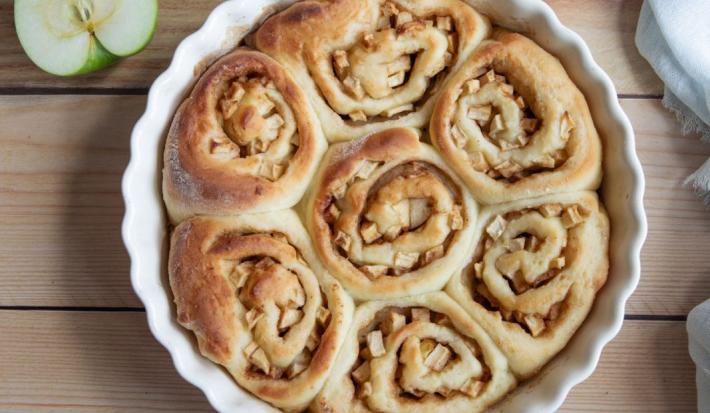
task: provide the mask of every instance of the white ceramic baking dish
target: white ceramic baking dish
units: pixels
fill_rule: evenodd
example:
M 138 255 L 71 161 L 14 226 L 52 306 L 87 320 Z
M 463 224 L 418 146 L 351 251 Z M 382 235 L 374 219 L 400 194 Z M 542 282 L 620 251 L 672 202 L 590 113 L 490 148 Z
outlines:
M 597 365 L 602 349 L 619 331 L 623 321 L 625 303 L 637 284 L 640 276 L 640 250 L 646 235 L 646 220 L 642 202 L 644 178 L 635 150 L 634 137 L 630 123 L 620 106 L 612 82 L 594 61 L 588 48 L 579 36 L 562 25 L 548 5 L 537 0 L 468 0 L 480 11 L 490 16 L 498 24 L 528 35 L 561 60 L 570 75 L 586 96 L 597 128 L 603 139 L 605 176 L 601 192 L 611 219 L 611 264 L 608 282 L 598 296 L 591 314 L 566 348 L 534 379 L 521 386 L 493 410 L 516 412 L 552 412 L 559 407 L 572 387 L 589 377 Z M 123 238 L 131 259 L 131 275 L 133 287 L 145 306 L 150 329 L 158 340 L 170 352 L 177 370 L 187 380 L 202 390 L 212 405 L 221 412 L 270 412 L 276 410 L 240 389 L 225 371 L 199 354 L 191 334 L 177 324 L 166 275 L 167 247 L 167 223 L 160 191 L 163 141 L 175 109 L 189 91 L 204 65 L 231 48 L 267 15 L 294 0 L 230 0 L 216 7 L 201 29 L 188 37 L 178 46 L 170 66 L 153 84 L 149 93 L 146 111 L 134 128 L 131 139 L 131 159 L 124 176 L 122 186 L 126 209 L 123 225 Z

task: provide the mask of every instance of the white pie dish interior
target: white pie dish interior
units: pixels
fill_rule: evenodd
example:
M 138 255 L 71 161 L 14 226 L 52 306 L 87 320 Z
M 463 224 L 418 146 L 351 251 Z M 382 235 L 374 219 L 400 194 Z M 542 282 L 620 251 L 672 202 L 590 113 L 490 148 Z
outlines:
M 601 193 L 611 220 L 610 267 L 608 282 L 600 292 L 590 315 L 565 349 L 533 379 L 523 384 L 492 410 L 510 412 L 553 412 L 559 407 L 572 387 L 589 377 L 597 365 L 603 348 L 619 331 L 623 321 L 625 303 L 640 279 L 640 250 L 646 235 L 646 219 L 642 203 L 644 178 L 635 150 L 634 135 L 629 121 L 620 107 L 612 81 L 593 60 L 589 49 L 579 36 L 561 24 L 549 6 L 537 0 L 468 0 L 475 8 L 491 17 L 495 23 L 527 35 L 560 59 L 571 77 L 586 96 L 598 131 L 603 140 L 604 152 L 603 164 L 605 175 Z M 145 306 L 150 329 L 160 343 L 170 352 L 177 371 L 188 381 L 202 390 L 215 409 L 222 412 L 266 412 L 277 411 L 238 387 L 226 371 L 200 355 L 191 333 L 178 325 L 167 280 L 167 223 L 160 191 L 163 143 L 175 109 L 191 89 L 202 67 L 230 49 L 268 14 L 288 4 L 294 0 L 229 0 L 216 7 L 200 30 L 186 38 L 178 47 L 168 69 L 150 87 L 146 111 L 133 130 L 131 138 L 131 159 L 123 178 L 122 188 L 126 206 L 122 230 L 125 244 L 131 259 L 131 276 L 133 287 Z

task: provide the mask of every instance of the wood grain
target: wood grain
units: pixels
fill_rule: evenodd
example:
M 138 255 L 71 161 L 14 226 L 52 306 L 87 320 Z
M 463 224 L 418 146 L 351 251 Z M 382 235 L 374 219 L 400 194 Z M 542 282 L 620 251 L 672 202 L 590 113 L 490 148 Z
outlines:
M 47 74 L 35 67 L 23 52 L 15 34 L 12 16 L 12 0 L 0 0 L 0 15 L 5 17 L 0 20 L 0 70 L 0 89 L 32 87 L 47 88 L 147 88 L 152 82 L 168 65 L 177 44 L 185 37 L 199 28 L 211 10 L 222 1 L 218 0 L 191 0 L 188 8 L 182 0 L 160 0 L 158 27 L 154 39 L 144 51 L 119 63 L 110 69 L 74 78 L 58 78 Z M 588 44 L 595 58 L 613 79 L 620 94 L 649 95 L 658 95 L 662 93 L 662 85 L 646 62 L 640 57 L 633 44 L 633 38 L 642 0 L 548 0 L 563 23 L 580 34 Z
M 0 98 L 0 230 L 5 240 L 0 246 L 0 261 L 4 265 L 0 279 L 0 306 L 79 306 L 140 307 L 129 285 L 128 260 L 121 242 L 119 231 L 123 210 L 120 188 L 121 173 L 127 161 L 130 128 L 144 110 L 144 96 L 6 96 Z M 710 156 L 710 146 L 700 144 L 695 136 L 680 137 L 674 118 L 655 99 L 622 100 L 637 133 L 637 146 L 647 177 L 646 205 L 650 226 L 649 237 L 642 255 L 643 273 L 640 285 L 628 304 L 628 312 L 635 314 L 681 315 L 710 295 L 710 255 L 698 253 L 703 246 L 710 245 L 710 213 L 690 191 L 681 187 L 682 180 Z
M 679 127 L 673 116 L 656 100 L 635 100 L 622 100 L 622 106 L 630 118 L 636 133 L 637 152 L 642 163 L 646 179 L 645 206 L 649 224 L 648 236 L 642 252 L 642 271 L 641 282 L 628 304 L 627 311 L 633 314 L 686 314 L 695 306 L 710 296 L 710 258 L 707 253 L 710 242 L 710 212 L 691 191 L 682 186 L 683 180 L 710 157 L 710 145 L 700 143 L 698 137 L 693 135 L 683 136 L 678 132 Z
M 589 379 L 573 389 L 559 412 L 637 412 L 641 413 L 662 412 L 684 413 L 696 411 L 696 398 L 694 366 L 687 352 L 687 335 L 684 322 L 660 321 L 626 321 L 621 332 L 604 350 L 598 367 Z
M 213 412 L 200 391 L 182 379 L 173 366 L 169 355 L 149 333 L 143 312 L 128 313 L 45 311 L 0 311 L 0 359 L 2 363 L 0 370 L 0 411 L 7 413 L 64 412 L 80 413 L 109 412 Z
M 0 261 L 3 265 L 0 280 L 0 305 L 75 306 L 138 306 L 138 301 L 131 291 L 128 273 L 128 258 L 120 239 L 120 226 L 123 213 L 123 203 L 120 191 L 120 180 L 129 156 L 128 150 L 130 130 L 144 109 L 145 97 L 65 96 L 17 96 L 0 98 L 0 232 L 4 239 L 0 246 Z
M 77 412 L 203 412 L 212 411 L 201 393 L 178 376 L 172 365 L 168 354 L 150 335 L 142 313 L 129 313 L 42 311 L 1 311 L 0 316 L 0 358 L 4 364 L 0 372 L 0 411 L 8 413 Z M 637 412 L 692 412 L 695 401 L 692 365 L 686 350 L 684 322 L 627 321 L 623 330 L 604 352 L 599 366 L 593 376 L 572 391 L 561 411 Z
M 546 0 L 556 13 L 561 22 L 579 34 L 589 46 L 594 58 L 607 73 L 615 84 L 618 93 L 624 95 L 663 95 L 663 84 L 650 66 L 640 55 L 635 46 L 634 37 L 642 0 Z

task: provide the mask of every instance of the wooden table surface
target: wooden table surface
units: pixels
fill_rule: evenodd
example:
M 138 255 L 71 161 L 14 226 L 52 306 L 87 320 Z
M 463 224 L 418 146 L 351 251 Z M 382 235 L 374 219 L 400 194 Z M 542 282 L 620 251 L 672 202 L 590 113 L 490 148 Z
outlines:
M 197 29 L 219 0 L 160 0 L 159 23 L 155 38 L 145 51 L 107 70 L 77 78 L 53 78 L 34 67 L 22 52 L 13 30 L 12 0 L 0 0 L 0 244 L 0 412 L 200 412 L 212 410 L 201 393 L 177 375 L 167 352 L 153 339 L 147 328 L 144 311 L 129 283 L 129 261 L 119 236 L 123 210 L 119 181 L 129 156 L 129 132 L 144 109 L 147 90 L 156 76 L 166 68 L 178 41 Z M 574 388 L 561 411 L 695 412 L 694 368 L 687 352 L 685 316 L 692 307 L 710 296 L 710 211 L 688 190 L 681 187 L 682 180 L 710 156 L 710 145 L 702 145 L 695 136 L 681 136 L 677 122 L 661 105 L 662 84 L 634 47 L 633 38 L 641 0 L 550 0 L 563 23 L 575 30 L 587 41 L 596 59 L 614 80 L 622 105 L 636 130 L 637 148 L 647 179 L 645 203 L 649 221 L 648 239 L 642 254 L 643 269 L 640 285 L 628 303 L 626 321 L 618 337 L 604 350 L 599 366 L 590 379 Z

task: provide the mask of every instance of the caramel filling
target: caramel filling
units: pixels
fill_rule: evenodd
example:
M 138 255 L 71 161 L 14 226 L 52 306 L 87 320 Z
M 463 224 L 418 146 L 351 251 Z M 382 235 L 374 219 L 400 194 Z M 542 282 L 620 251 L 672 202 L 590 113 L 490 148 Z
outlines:
M 235 162 L 235 168 L 241 172 L 260 176 L 271 181 L 278 180 L 287 170 L 289 161 L 298 149 L 300 143 L 293 112 L 273 83 L 266 77 L 254 77 L 240 76 L 229 84 L 218 102 L 217 114 L 225 135 L 210 138 L 206 152 L 216 159 Z
M 457 48 L 458 38 L 453 18 L 449 16 L 418 16 L 408 10 L 402 9 L 390 1 L 381 6 L 379 19 L 374 31 L 363 33 L 359 41 L 346 50 L 334 50 L 331 55 L 333 72 L 346 98 L 344 102 L 332 100 L 331 105 L 340 115 L 347 115 L 353 122 L 363 122 L 372 117 L 390 118 L 403 115 L 417 109 L 420 102 L 428 93 L 438 75 L 446 71 L 453 63 Z
M 413 401 L 430 398 L 445 399 L 462 395 L 473 398 L 478 397 L 491 379 L 490 370 L 484 361 L 480 347 L 475 341 L 458 333 L 454 328 L 448 316 L 422 307 L 401 308 L 397 307 L 388 307 L 376 313 L 372 321 L 358 333 L 360 352 L 352 367 L 350 376 L 355 396 L 367 403 L 368 397 L 376 393 L 394 394 L 404 401 Z M 378 385 L 370 379 L 373 375 L 386 376 L 387 380 L 383 388 L 372 387 Z M 394 353 L 387 353 L 387 347 Z
M 324 210 L 324 219 L 330 226 L 333 245 L 338 252 L 369 278 L 374 279 L 383 276 L 397 276 L 419 269 L 444 256 L 454 234 L 463 228 L 465 220 L 460 193 L 442 171 L 429 164 L 417 161 L 403 164 L 387 170 L 379 163 L 363 159 L 347 181 L 334 188 L 330 205 Z
M 586 220 L 587 212 L 578 205 L 546 204 L 538 207 L 519 210 L 496 216 L 487 223 L 484 234 L 474 255 L 473 265 L 470 267 L 474 300 L 490 311 L 496 312 L 504 321 L 516 323 L 533 336 L 541 335 L 549 325 L 557 319 L 563 309 L 567 291 L 552 290 L 545 301 L 551 303 L 536 312 L 526 311 L 516 307 L 516 296 L 533 293 L 553 280 L 571 264 L 571 253 L 567 251 L 568 231 Z
M 544 126 L 524 97 L 518 93 L 505 76 L 496 72 L 491 68 L 482 68 L 464 83 L 456 105 L 453 123 L 450 127 L 450 136 L 455 146 L 461 149 L 474 170 L 486 174 L 493 179 L 513 182 L 535 173 L 554 169 L 562 165 L 568 157 L 566 146 L 575 125 L 567 111 L 560 118 L 552 121 L 557 124 L 558 128 Z
M 279 233 L 264 234 L 229 234 L 230 243 L 243 243 L 244 247 L 223 261 L 223 272 L 233 284 L 238 298 L 244 309 L 241 313 L 242 323 L 252 335 L 252 341 L 242 349 L 251 374 L 264 375 L 274 379 L 292 379 L 307 369 L 331 318 L 327 298 L 320 288 L 316 278 L 298 252 L 288 241 L 286 235 Z

